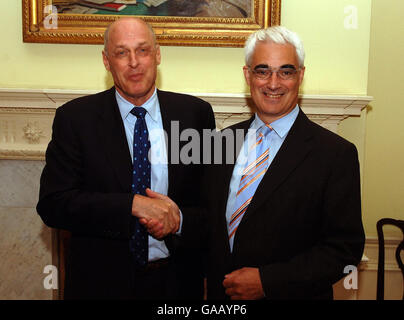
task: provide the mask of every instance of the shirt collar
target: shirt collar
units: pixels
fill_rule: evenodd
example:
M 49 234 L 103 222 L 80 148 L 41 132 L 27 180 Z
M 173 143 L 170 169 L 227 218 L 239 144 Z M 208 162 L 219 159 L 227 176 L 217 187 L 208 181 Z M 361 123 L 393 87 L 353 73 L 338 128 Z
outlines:
M 157 89 L 155 88 L 153 95 L 142 105 L 140 106 L 146 109 L 147 113 L 153 121 L 157 122 L 158 120 L 159 106 L 158 102 Z M 115 93 L 117 102 L 122 119 L 126 119 L 130 113 L 130 112 L 135 106 L 120 95 L 118 91 L 116 89 Z
M 270 124 L 274 132 L 282 139 L 286 136 L 296 119 L 299 112 L 299 107 L 297 104 L 294 109 L 289 113 L 281 118 L 271 123 Z M 265 124 L 259 117 L 257 113 L 256 112 L 255 117 L 255 118 L 251 124 L 250 128 L 258 130 L 259 128 Z

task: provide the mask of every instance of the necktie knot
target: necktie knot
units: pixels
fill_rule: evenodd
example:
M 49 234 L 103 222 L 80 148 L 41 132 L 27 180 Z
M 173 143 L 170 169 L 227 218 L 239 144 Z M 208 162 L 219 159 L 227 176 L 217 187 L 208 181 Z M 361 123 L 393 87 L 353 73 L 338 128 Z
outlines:
M 145 108 L 141 107 L 135 107 L 129 112 L 138 118 L 144 119 L 147 112 Z
M 260 127 L 259 132 L 265 137 L 273 130 L 271 126 L 268 124 L 264 124 L 264 125 Z

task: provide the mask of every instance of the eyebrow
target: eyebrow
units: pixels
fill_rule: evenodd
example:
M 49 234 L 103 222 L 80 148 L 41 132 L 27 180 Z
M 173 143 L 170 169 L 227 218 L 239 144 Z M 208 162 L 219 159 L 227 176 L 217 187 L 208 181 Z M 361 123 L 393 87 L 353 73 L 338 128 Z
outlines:
M 260 64 L 256 66 L 255 65 L 254 70 L 263 68 L 267 69 L 271 68 L 266 64 Z M 286 64 L 279 67 L 280 69 L 287 68 L 295 69 L 296 71 L 296 67 L 294 65 L 290 64 Z
M 151 44 L 146 41 L 142 42 L 140 42 L 137 47 L 145 46 L 146 45 L 150 45 L 151 47 Z
M 294 65 L 290 64 L 285 64 L 287 65 L 283 65 L 279 68 L 287 68 L 296 69 L 296 67 Z
M 268 69 L 269 68 L 267 64 L 260 64 L 254 67 L 254 70 L 258 69 L 263 68 L 264 68 Z

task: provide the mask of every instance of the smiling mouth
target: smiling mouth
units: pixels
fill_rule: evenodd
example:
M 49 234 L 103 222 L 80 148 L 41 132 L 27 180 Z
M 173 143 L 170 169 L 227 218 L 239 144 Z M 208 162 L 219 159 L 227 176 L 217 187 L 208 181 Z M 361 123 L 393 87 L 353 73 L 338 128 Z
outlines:
M 267 92 L 263 92 L 264 95 L 269 98 L 274 99 L 278 99 L 282 97 L 284 95 L 280 93 L 281 94 L 275 94 Z

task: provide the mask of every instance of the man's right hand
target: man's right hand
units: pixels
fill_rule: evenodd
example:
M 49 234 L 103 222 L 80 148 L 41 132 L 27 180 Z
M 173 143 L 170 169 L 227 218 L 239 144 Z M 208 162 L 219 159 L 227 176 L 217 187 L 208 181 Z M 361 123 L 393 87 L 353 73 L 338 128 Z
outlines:
M 168 197 L 162 194 L 155 192 L 150 189 L 146 189 L 146 196 L 138 195 L 134 196 L 132 204 L 132 215 L 133 215 L 139 218 L 139 222 L 144 225 L 149 233 L 156 239 L 161 239 L 170 233 L 174 234 L 178 231 L 180 224 L 180 214 L 178 206 Z

